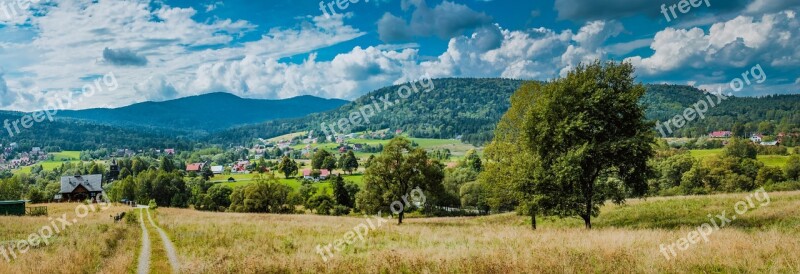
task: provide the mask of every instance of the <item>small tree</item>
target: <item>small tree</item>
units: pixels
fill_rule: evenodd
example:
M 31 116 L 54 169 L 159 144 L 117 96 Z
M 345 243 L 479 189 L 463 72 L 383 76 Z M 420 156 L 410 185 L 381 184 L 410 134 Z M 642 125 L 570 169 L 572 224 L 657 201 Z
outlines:
M 796 150 L 794 154 L 790 156 L 788 161 L 784 169 L 786 177 L 789 180 L 796 180 L 794 181 L 800 180 L 800 154 L 796 154 L 800 152 Z
M 348 190 L 346 189 L 344 179 L 340 176 L 335 176 L 332 183 L 333 188 L 333 192 L 334 198 L 337 204 L 348 207 L 353 207 L 352 201 L 349 194 Z
M 347 153 L 344 157 L 343 167 L 342 169 L 350 174 L 352 174 L 353 171 L 358 169 L 359 165 L 358 160 L 354 154 L 352 150 L 347 152 Z
M 278 166 L 278 170 L 285 174 L 285 178 L 289 178 L 293 175 L 297 173 L 298 169 L 297 164 L 294 160 L 292 160 L 287 156 L 283 156 L 279 165 Z

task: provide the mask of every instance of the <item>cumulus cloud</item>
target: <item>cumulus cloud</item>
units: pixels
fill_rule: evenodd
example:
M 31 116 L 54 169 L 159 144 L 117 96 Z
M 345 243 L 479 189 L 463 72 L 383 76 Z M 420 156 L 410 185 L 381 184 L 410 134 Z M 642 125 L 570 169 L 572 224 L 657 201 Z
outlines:
M 191 8 L 171 7 L 165 4 L 151 5 L 151 0 L 115 1 L 65 0 L 56 5 L 44 5 L 38 16 L 29 17 L 25 27 L 37 33 L 28 40 L 8 47 L 0 43 L 0 57 L 6 56 L 6 49 L 14 48 L 17 56 L 22 49 L 27 57 L 19 62 L 3 58 L 5 65 L 13 65 L 16 77 L 6 77 L 9 94 L 30 94 L 19 82 L 27 79 L 45 90 L 79 89 L 87 81 L 74 73 L 80 71 L 82 75 L 103 75 L 112 71 L 118 77 L 120 88 L 112 94 L 97 94 L 89 104 L 121 106 L 141 101 L 140 92 L 147 99 L 158 100 L 169 99 L 179 94 L 191 95 L 195 92 L 188 89 L 201 65 L 242 59 L 249 56 L 265 59 L 277 59 L 307 53 L 360 37 L 366 34 L 343 22 L 353 14 L 340 14 L 335 16 L 297 17 L 294 26 L 277 27 L 265 31 L 260 38 L 245 42 L 235 41 L 245 34 L 255 31 L 256 26 L 244 20 L 234 20 L 215 17 L 201 21 L 193 20 L 198 11 Z M 39 107 L 35 102 L 29 100 L 10 107 L 19 110 L 31 110 Z
M 134 89 L 142 100 L 151 101 L 165 101 L 177 97 L 178 93 L 175 87 L 162 75 L 155 76 L 151 76 L 143 82 L 134 85 Z
M 445 1 L 431 9 L 427 5 L 425 0 L 418 0 L 414 1 L 403 1 L 404 11 L 414 6 L 415 9 L 411 16 L 411 20 L 407 23 L 401 18 L 387 12 L 378 22 L 378 32 L 381 40 L 385 42 L 391 42 L 406 41 L 414 37 L 420 37 L 437 36 L 444 39 L 448 39 L 455 36 L 460 35 L 470 30 L 489 24 L 492 18 L 484 13 L 476 12 L 465 5 L 453 3 L 449 1 Z
M 657 75 L 684 69 L 688 67 L 698 69 L 709 67 L 742 67 L 756 63 L 768 64 L 772 66 L 785 67 L 796 65 L 800 62 L 800 53 L 796 51 L 796 46 L 800 41 L 799 23 L 794 18 L 795 14 L 792 10 L 773 14 L 766 14 L 758 18 L 747 16 L 739 16 L 726 22 L 722 22 L 712 25 L 707 33 L 700 28 L 684 29 L 678 29 L 668 28 L 657 33 L 651 47 L 655 52 L 649 57 L 634 56 L 627 59 L 639 68 L 644 74 Z
M 143 66 L 147 64 L 147 58 L 138 55 L 129 49 L 119 49 L 117 50 L 106 48 L 103 51 L 103 57 L 106 62 L 113 65 L 120 66 Z

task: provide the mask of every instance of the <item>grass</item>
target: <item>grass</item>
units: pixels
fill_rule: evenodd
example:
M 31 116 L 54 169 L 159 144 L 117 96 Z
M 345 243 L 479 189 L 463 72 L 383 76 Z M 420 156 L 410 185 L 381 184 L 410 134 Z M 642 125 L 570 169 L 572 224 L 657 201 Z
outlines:
M 93 212 L 62 230 L 60 222 L 56 222 L 61 232 L 49 240 L 49 244 L 30 249 L 24 254 L 18 253 L 15 260 L 7 261 L 0 255 L 0 273 L 128 273 L 135 269 L 135 254 L 138 250 L 139 232 L 136 225 L 129 225 L 123 222 L 116 223 L 108 216 L 132 210 L 128 207 L 120 206 L 114 206 L 103 211 Z M 71 203 L 62 204 L 44 204 L 35 206 L 47 206 L 50 216 L 32 217 L 20 217 L 0 216 L 0 242 L 9 241 L 19 241 L 40 230 L 66 213 L 68 221 L 76 217 L 75 209 L 81 204 Z
M 49 171 L 61 166 L 64 162 L 68 162 L 75 163 L 80 162 L 80 151 L 64 151 L 56 153 L 50 153 L 54 156 L 54 160 L 44 161 L 40 162 L 30 166 L 21 167 L 13 172 L 16 174 L 30 174 L 33 166 L 38 165 L 42 165 L 43 169 Z
M 304 215 L 281 215 L 214 213 L 177 209 L 161 209 L 163 227 L 174 232 L 176 244 L 186 262 L 182 271 L 189 273 L 285 273 L 600 273 L 688 273 L 706 272 L 721 273 L 797 273 L 800 269 L 800 242 L 796 241 L 800 222 L 797 209 L 800 204 L 800 192 L 769 193 L 770 203 L 742 215 L 729 226 L 711 234 L 709 242 L 700 242 L 667 261 L 659 250 L 659 245 L 673 243 L 709 220 L 706 214 L 719 214 L 723 210 L 732 211 L 735 204 L 748 194 L 737 194 L 633 200 L 625 206 L 605 205 L 599 217 L 595 218 L 596 230 L 584 231 L 580 219 L 548 219 L 541 222 L 539 231 L 529 229 L 529 218 L 508 214 L 466 218 L 424 218 L 408 219 L 402 226 L 391 222 L 369 231 L 363 241 L 359 240 L 337 252 L 331 260 L 324 262 L 315 249 L 344 238 L 347 232 L 366 222 L 363 217 L 335 217 Z
M 758 155 L 756 158 L 767 166 L 778 167 L 784 167 L 788 161 L 789 156 L 775 155 Z M 703 160 L 709 158 L 714 157 L 722 153 L 723 149 L 709 149 L 707 150 L 690 150 L 690 154 L 697 159 Z
M 800 269 L 800 243 L 797 239 L 800 228 L 800 191 L 768 193 L 769 199 L 755 200 L 752 208 L 725 227 L 710 234 L 708 242 L 700 240 L 668 261 L 658 247 L 676 242 L 708 221 L 708 216 L 727 211 L 729 217 L 738 201 L 746 201 L 749 193 L 630 200 L 626 205 L 605 205 L 594 220 L 595 229 L 588 231 L 582 228 L 582 221 L 575 218 L 540 218 L 538 231 L 531 230 L 529 218 L 511 213 L 479 217 L 447 218 L 410 218 L 400 226 L 393 220 L 381 225 L 373 218 L 372 222 L 376 227 L 342 248 L 325 262 L 316 251 L 343 238 L 356 228 L 368 226 L 365 217 L 332 217 L 328 216 L 221 213 L 203 212 L 187 209 L 159 208 L 153 216 L 161 227 L 169 233 L 176 246 L 183 273 L 621 273 L 798 273 Z M 49 246 L 32 250 L 10 263 L 0 261 L 0 273 L 132 273 L 135 269 L 141 234 L 138 224 L 115 223 L 107 216 L 132 209 L 125 207 L 114 207 L 106 211 L 90 215 L 55 238 Z M 0 217 L 0 240 L 19 239 L 49 222 L 47 217 Z M 153 250 L 151 266 L 154 273 L 169 273 L 169 267 L 155 228 L 146 219 Z M 72 215 L 77 204 L 49 204 L 51 216 Z
M 51 153 L 54 157 L 54 161 L 59 161 L 57 162 L 66 161 L 80 160 L 80 151 L 61 151 L 63 152 Z

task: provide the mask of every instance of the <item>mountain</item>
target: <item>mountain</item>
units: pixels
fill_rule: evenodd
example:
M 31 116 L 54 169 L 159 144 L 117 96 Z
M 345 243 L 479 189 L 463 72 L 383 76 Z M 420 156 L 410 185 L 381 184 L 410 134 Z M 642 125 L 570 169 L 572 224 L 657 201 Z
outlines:
M 503 79 L 435 79 L 431 90 L 426 92 L 417 85 L 418 92 L 412 92 L 408 98 L 401 99 L 396 92 L 404 86 L 394 86 L 378 89 L 352 102 L 321 99 L 307 96 L 277 101 L 242 99 L 229 94 L 211 94 L 158 103 L 145 103 L 119 109 L 107 109 L 78 111 L 66 114 L 59 112 L 57 121 L 37 123 L 12 137 L 6 132 L 0 135 L 0 144 L 16 142 L 25 147 L 40 146 L 56 146 L 68 150 L 80 150 L 104 148 L 146 149 L 151 148 L 192 148 L 198 143 L 223 145 L 252 143 L 257 138 L 267 138 L 294 132 L 312 130 L 320 133 L 323 122 L 329 131 L 331 125 L 370 106 L 381 108 L 369 120 L 353 127 L 351 131 L 399 129 L 414 137 L 433 138 L 454 138 L 459 136 L 466 142 L 481 145 L 491 141 L 496 123 L 508 109 L 510 96 L 522 85 L 523 81 Z M 754 132 L 770 133 L 800 131 L 800 95 L 776 95 L 763 97 L 732 97 L 709 109 L 704 119 L 690 122 L 670 135 L 674 137 L 699 137 L 715 130 L 733 130 L 741 136 Z M 646 115 L 648 119 L 662 122 L 684 112 L 687 108 L 708 96 L 694 87 L 674 85 L 646 85 L 647 92 L 641 101 L 647 110 Z M 18 121 L 24 113 L 0 112 L 0 120 Z M 208 129 L 253 123 L 207 134 Z M 202 130 L 201 134 L 187 133 L 181 129 Z M 290 118 L 268 119 L 279 115 L 294 116 Z M 322 109 L 327 111 L 297 116 Z M 262 115 L 259 119 L 250 116 Z
M 426 138 L 454 138 L 459 135 L 466 142 L 478 145 L 491 141 L 495 125 L 510 106 L 510 97 L 523 83 L 523 81 L 503 79 L 458 79 L 433 79 L 434 87 L 430 92 L 413 93 L 409 98 L 402 100 L 370 118 L 370 122 L 353 127 L 350 131 L 376 130 L 389 128 L 402 130 L 412 136 Z M 742 132 L 779 132 L 800 131 L 800 95 L 777 95 L 762 97 L 732 97 L 709 109 L 704 119 L 690 122 L 669 136 L 676 137 L 703 137 L 713 130 L 731 130 L 735 126 Z M 381 98 L 389 96 L 391 102 L 398 98 L 396 91 L 403 86 L 391 86 L 374 91 L 335 110 L 312 114 L 302 118 L 274 120 L 259 124 L 239 127 L 212 134 L 207 141 L 219 144 L 244 143 L 252 142 L 256 138 L 266 138 L 294 132 L 312 130 L 321 131 L 321 124 L 331 125 L 364 107 L 377 102 L 383 106 Z M 665 121 L 684 112 L 689 107 L 708 96 L 702 91 L 691 86 L 671 85 L 646 85 L 647 92 L 641 101 L 646 108 L 646 118 L 655 121 Z M 715 104 L 717 99 L 709 94 Z
M 426 89 L 419 83 L 414 84 L 416 89 L 411 89 L 410 84 L 392 86 L 379 89 L 369 93 L 354 101 L 329 112 L 311 114 L 303 118 L 274 120 L 259 124 L 239 127 L 214 134 L 206 141 L 219 144 L 246 143 L 258 137 L 272 137 L 288 133 L 309 130 L 322 131 L 321 124 L 330 125 L 347 118 L 353 113 L 359 113 L 363 107 L 368 114 L 370 105 L 376 113 L 368 123 L 364 122 L 353 127 L 350 131 L 378 130 L 387 128 L 400 129 L 413 137 L 447 139 L 461 136 L 464 141 L 478 144 L 490 141 L 493 136 L 492 132 L 496 124 L 508 108 L 510 96 L 522 85 L 523 81 L 502 79 L 448 78 L 432 80 L 432 88 Z M 405 86 L 411 90 L 411 95 L 404 99 L 397 92 Z
M 337 99 L 326 99 L 310 96 L 303 96 L 280 100 L 266 100 L 241 98 L 229 93 L 211 93 L 162 102 L 147 102 L 114 109 L 93 109 L 74 111 L 59 111 L 58 116 L 117 126 L 136 126 L 154 128 L 162 128 L 181 131 L 192 131 L 211 132 L 243 125 L 259 123 L 275 119 L 301 117 L 309 114 L 338 108 L 349 102 Z

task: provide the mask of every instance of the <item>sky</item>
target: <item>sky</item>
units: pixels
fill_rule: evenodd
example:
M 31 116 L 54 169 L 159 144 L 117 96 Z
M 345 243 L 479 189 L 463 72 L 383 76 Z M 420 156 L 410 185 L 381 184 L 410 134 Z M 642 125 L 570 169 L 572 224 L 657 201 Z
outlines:
M 0 109 L 26 111 L 46 109 L 50 101 L 73 97 L 65 108 L 75 109 L 119 107 L 146 101 L 161 101 L 214 92 L 228 92 L 244 98 L 281 99 L 304 95 L 352 100 L 376 89 L 428 77 L 498 77 L 527 80 L 551 80 L 562 76 L 579 64 L 601 60 L 627 61 L 634 65 L 638 82 L 690 85 L 712 91 L 732 92 L 736 96 L 757 96 L 800 93 L 800 23 L 797 18 L 800 0 L 605 0 L 554 0 L 546 1 L 494 0 L 343 0 L 339 1 L 283 0 L 0 0 Z M 763 71 L 763 79 L 752 77 L 756 65 Z M 742 85 L 733 90 L 731 82 Z

